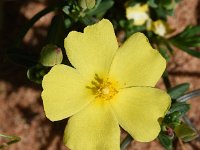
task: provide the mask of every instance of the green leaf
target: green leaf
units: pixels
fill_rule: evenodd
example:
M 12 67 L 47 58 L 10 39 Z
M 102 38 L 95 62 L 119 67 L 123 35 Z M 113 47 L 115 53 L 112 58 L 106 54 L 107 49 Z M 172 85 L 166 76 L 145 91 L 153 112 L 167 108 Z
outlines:
M 196 50 L 191 49 L 186 46 L 182 45 L 174 45 L 179 48 L 181 48 L 179 49 L 195 57 L 200 58 L 200 52 Z
M 198 36 L 193 36 L 195 37 L 191 37 L 186 39 L 181 40 L 184 42 L 184 46 L 191 47 L 199 47 L 200 45 L 200 37 Z
M 104 0 L 97 6 L 99 7 L 96 7 L 87 12 L 87 15 L 93 16 L 94 15 L 98 18 L 104 17 L 103 16 L 107 11 L 109 9 L 114 5 L 114 1 L 112 0 Z
M 171 54 L 173 54 L 173 49 L 171 45 L 168 41 L 169 40 L 164 40 L 166 41 L 163 41 L 167 49 L 170 53 Z
M 1 137 L 8 139 L 9 139 L 9 141 L 2 144 L 0 144 L 0 149 L 3 150 L 5 148 L 9 145 L 19 142 L 21 139 L 20 137 L 16 136 L 12 136 L 8 135 L 0 134 L 0 138 Z
M 182 0 L 175 0 L 176 3 L 180 2 Z
M 160 142 L 163 146 L 164 148 L 168 150 L 172 150 L 172 138 L 171 137 L 166 135 L 162 133 L 160 133 L 158 137 L 158 138 Z
M 177 137 L 181 138 L 184 142 L 188 142 L 193 140 L 199 136 L 197 132 L 193 129 L 187 125 L 183 123 L 184 124 L 178 125 L 180 126 L 175 127 L 174 131 L 175 131 Z
M 176 99 L 183 95 L 189 88 L 189 83 L 182 83 L 184 84 L 180 84 L 174 87 L 169 89 L 168 92 L 170 96 L 172 99 Z
M 183 116 L 181 112 L 174 112 L 171 114 L 166 115 L 163 121 L 163 123 L 168 125 L 169 126 L 173 128 L 178 125 L 180 125 L 180 121 L 181 123 L 180 119 L 182 115 Z
M 39 62 L 44 66 L 53 66 L 57 64 L 60 64 L 62 62 L 63 58 L 63 56 L 61 48 L 57 47 L 58 46 L 51 44 L 49 44 L 44 47 L 43 48 L 40 54 L 40 58 Z
M 70 13 L 70 6 L 64 6 L 62 9 L 63 12 L 67 15 L 71 14 Z
M 158 6 L 156 2 L 154 1 L 156 0 L 148 0 L 149 7 L 150 6 L 153 8 L 157 8 Z
M 179 36 L 183 38 L 186 38 L 191 37 L 200 33 L 200 26 L 189 26 L 187 27 L 186 27 L 184 31 L 178 35 L 176 36 Z
M 190 54 L 191 55 L 199 58 L 200 56 L 200 52 L 194 50 L 195 47 L 199 47 L 200 45 L 200 36 L 199 38 L 200 30 L 200 26 L 188 26 L 183 32 L 172 38 L 170 40 L 175 46 Z
M 63 40 L 65 37 L 66 36 L 65 32 L 66 30 L 65 25 L 65 21 L 63 15 L 58 15 L 54 16 L 54 17 L 51 22 L 51 24 L 48 31 L 47 39 L 47 43 L 51 43 L 57 45 L 62 48 L 64 48 Z
M 177 3 L 173 0 L 164 0 L 162 1 L 161 2 L 162 6 L 166 9 L 171 10 L 175 8 L 176 4 Z
M 190 105 L 184 102 L 177 102 L 173 104 L 172 105 L 169 111 L 171 113 L 176 112 L 180 112 L 182 116 L 183 115 L 190 109 Z
M 162 56 L 167 60 L 165 61 L 169 61 L 170 57 L 167 53 L 165 49 L 163 48 L 159 48 L 159 51 Z

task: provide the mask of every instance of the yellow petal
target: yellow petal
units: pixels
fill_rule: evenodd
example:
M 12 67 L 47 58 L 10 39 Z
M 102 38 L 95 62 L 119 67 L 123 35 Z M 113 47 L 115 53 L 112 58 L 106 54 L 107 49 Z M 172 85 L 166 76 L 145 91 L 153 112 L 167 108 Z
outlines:
M 78 69 L 78 71 L 86 77 L 91 79 L 96 74 L 102 76 L 108 73 L 113 57 L 118 47 L 118 44 L 115 35 L 113 27 L 110 21 L 105 19 L 104 19 L 96 24 L 89 26 L 84 29 L 84 33 L 82 33 L 74 31 L 70 32 L 66 38 L 64 43 L 67 54 L 68 57 L 73 66 Z
M 78 113 L 72 116 L 69 120 L 64 133 L 64 144 L 72 150 L 119 150 L 120 148 L 120 129 L 118 123 L 109 106 L 110 105 L 97 103 L 92 103 Z
M 85 86 L 85 81 L 83 81 L 81 76 L 78 74 L 76 70 L 72 68 L 65 65 L 55 65 L 50 71 L 44 78 L 42 82 L 43 89 L 42 96 L 44 107 L 45 112 L 47 117 L 48 118 L 53 121 L 60 120 L 68 117 L 78 112 L 90 102 L 92 98 L 91 95 L 88 90 Z
M 161 76 L 166 66 L 166 62 L 164 58 L 159 54 L 159 52 L 151 47 L 147 39 L 144 34 L 140 33 L 136 33 L 129 38 L 118 50 L 111 66 L 110 75 L 111 78 L 115 78 L 116 81 L 119 81 L 119 85 L 122 87 L 137 86 L 155 86 L 155 85 Z
M 158 89 L 147 87 L 135 87 L 131 88 L 127 88 L 120 90 L 116 98 L 112 103 L 112 107 L 117 117 L 119 123 L 136 141 L 147 142 L 154 140 L 158 135 L 160 131 L 160 126 L 158 122 L 159 118 L 164 116 L 170 105 L 171 101 L 169 95 L 163 91 L 162 91 Z

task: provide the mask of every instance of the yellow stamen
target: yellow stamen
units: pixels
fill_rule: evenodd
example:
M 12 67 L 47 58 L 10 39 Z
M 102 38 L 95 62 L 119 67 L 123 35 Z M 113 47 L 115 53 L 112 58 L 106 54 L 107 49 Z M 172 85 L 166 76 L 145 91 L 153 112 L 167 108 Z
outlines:
M 119 92 L 116 89 L 116 84 L 115 84 L 111 82 L 107 79 L 105 79 L 105 80 L 98 77 L 98 75 L 95 75 L 95 80 L 91 81 L 92 86 L 91 84 L 91 86 L 87 86 L 87 88 L 91 89 L 93 94 L 97 97 L 95 98 L 99 98 L 105 100 L 109 100 L 117 93 Z

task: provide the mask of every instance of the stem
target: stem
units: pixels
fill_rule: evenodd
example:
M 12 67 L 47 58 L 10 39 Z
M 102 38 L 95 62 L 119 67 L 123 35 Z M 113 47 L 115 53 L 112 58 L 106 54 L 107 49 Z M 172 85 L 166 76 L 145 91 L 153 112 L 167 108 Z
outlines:
M 185 102 L 190 99 L 196 97 L 200 96 L 200 89 L 196 89 L 198 90 L 195 90 L 186 94 L 182 96 L 177 99 L 178 102 Z
M 48 7 L 44 9 L 39 12 L 28 21 L 23 27 L 19 33 L 14 44 L 15 47 L 20 47 L 21 44 L 24 37 L 30 28 L 43 16 L 47 14 L 52 11 L 54 11 L 59 9 L 66 5 L 66 2 L 62 2 L 64 3 L 59 3 L 55 5 L 51 6 Z
M 192 123 L 185 114 L 182 118 L 183 118 L 183 121 L 187 124 L 198 133 L 198 131 Z
M 171 88 L 171 84 L 169 79 L 167 71 L 165 69 L 165 71 L 162 76 L 164 84 L 167 90 L 170 88 Z
M 125 150 L 128 145 L 132 142 L 133 138 L 128 134 L 122 142 L 121 141 L 120 148 L 121 150 Z
M 0 149 L 2 149 L 9 145 L 13 144 L 20 141 L 22 139 L 20 137 L 14 136 L 10 136 L 2 134 L 0 134 L 0 137 L 6 138 L 11 140 L 0 145 Z

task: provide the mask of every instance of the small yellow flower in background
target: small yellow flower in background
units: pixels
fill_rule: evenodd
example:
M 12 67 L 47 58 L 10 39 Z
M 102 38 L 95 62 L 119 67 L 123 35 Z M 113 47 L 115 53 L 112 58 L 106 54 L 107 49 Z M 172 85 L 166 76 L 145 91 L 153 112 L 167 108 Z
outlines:
M 169 26 L 165 21 L 161 20 L 158 20 L 154 21 L 149 21 L 147 24 L 147 30 L 153 31 L 154 33 L 160 36 L 164 36 L 170 32 L 171 32 L 171 30 Z
M 64 42 L 67 55 L 74 68 L 64 65 L 55 65 L 44 78 L 42 84 L 43 88 L 42 97 L 46 115 L 50 120 L 55 121 L 70 117 L 64 133 L 64 144 L 72 150 L 120 150 L 120 129 L 119 125 L 125 130 L 137 141 L 146 142 L 154 140 L 158 135 L 160 131 L 160 127 L 158 119 L 164 116 L 171 103 L 169 95 L 165 92 L 159 89 L 153 88 L 161 76 L 166 66 L 166 62 L 159 52 L 151 47 L 146 37 L 141 33 L 137 33 L 133 35 L 119 48 L 112 25 L 109 20 L 104 19 L 98 23 L 84 28 L 84 33 L 73 31 L 69 33 Z
M 147 4 L 140 4 L 140 3 L 133 6 L 130 6 L 126 8 L 126 15 L 127 19 L 130 19 L 128 20 L 132 19 L 134 20 L 133 24 L 137 26 L 143 25 L 149 18 L 149 17 L 148 13 L 149 9 Z

